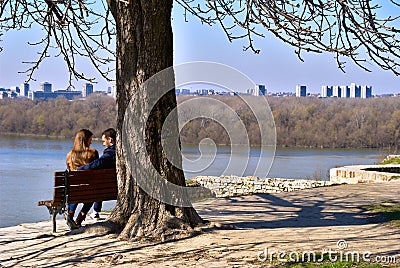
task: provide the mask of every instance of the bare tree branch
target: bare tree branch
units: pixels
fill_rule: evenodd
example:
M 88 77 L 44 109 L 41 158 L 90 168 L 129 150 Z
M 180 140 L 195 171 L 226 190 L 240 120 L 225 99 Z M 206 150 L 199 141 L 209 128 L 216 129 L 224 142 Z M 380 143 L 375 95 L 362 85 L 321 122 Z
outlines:
M 27 81 L 32 80 L 34 72 L 36 71 L 41 63 L 53 53 L 55 53 L 55 57 L 63 57 L 69 71 L 70 81 L 71 86 L 73 78 L 86 80 L 91 82 L 95 82 L 95 78 L 89 77 L 79 70 L 77 62 L 78 58 L 89 60 L 100 75 L 109 81 L 113 79 L 109 75 L 115 70 L 109 67 L 115 59 L 115 48 L 112 47 L 112 40 L 115 34 L 115 27 L 113 18 L 109 16 L 109 12 L 107 3 L 100 2 L 95 6 L 95 2 L 79 0 L 43 0 L 39 1 L 27 0 L 12 1 L 10 0 L 0 0 L 0 36 L 4 36 L 5 33 L 10 30 L 19 30 L 29 28 L 33 26 L 43 28 L 43 36 L 39 41 L 29 43 L 30 45 L 38 47 L 40 50 L 38 58 L 34 61 L 28 62 L 23 62 L 31 65 L 22 73 L 27 73 Z M 91 7 L 96 7 L 96 11 Z
M 248 41 L 244 49 L 259 53 L 254 41 L 256 37 L 264 37 L 268 31 L 282 41 L 294 47 L 298 57 L 301 61 L 303 52 L 321 53 L 326 52 L 333 53 L 339 69 L 345 71 L 346 57 L 365 70 L 369 71 L 370 65 L 374 63 L 384 70 L 389 70 L 399 76 L 400 54 L 399 1 L 393 0 L 385 2 L 385 6 L 394 16 L 380 17 L 382 6 L 369 0 L 324 0 L 266 0 L 262 1 L 252 0 L 208 0 L 204 1 L 190 0 L 177 0 L 176 2 L 185 9 L 185 17 L 187 13 L 199 18 L 202 23 L 209 25 L 219 24 L 230 42 L 240 38 Z M 115 57 L 115 51 L 111 46 L 115 31 L 114 19 L 118 0 L 111 0 L 90 2 L 81 0 L 21 0 L 17 1 L 0 0 L 0 38 L 4 38 L 5 33 L 10 30 L 30 28 L 35 25 L 43 28 L 43 37 L 40 41 L 30 44 L 39 47 L 41 51 L 36 61 L 27 63 L 31 65 L 26 71 L 29 80 L 33 79 L 33 75 L 43 60 L 50 56 L 52 51 L 57 51 L 57 56 L 63 57 L 70 72 L 70 83 L 73 78 L 95 81 L 78 70 L 77 58 L 83 58 L 90 61 L 97 71 L 106 79 L 110 80 L 109 74 L 114 71 L 110 66 Z
M 259 36 L 263 37 L 266 32 L 270 32 L 277 38 L 292 46 L 301 61 L 303 51 L 317 53 L 328 52 L 334 54 L 339 68 L 345 71 L 345 62 L 341 58 L 349 58 L 356 64 L 368 72 L 370 63 L 374 63 L 384 70 L 389 70 L 398 75 L 400 74 L 400 33 L 399 24 L 400 18 L 399 1 L 391 0 L 385 3 L 386 9 L 396 16 L 378 17 L 383 7 L 368 0 L 331 0 L 327 1 L 315 0 L 266 0 L 262 1 L 250 0 L 235 1 L 231 0 L 210 0 L 206 1 L 184 0 L 176 0 L 179 4 L 202 21 L 210 25 L 219 23 L 230 41 L 241 38 L 246 38 L 247 44 L 244 49 L 250 49 L 256 53 L 260 52 L 254 45 L 254 37 Z

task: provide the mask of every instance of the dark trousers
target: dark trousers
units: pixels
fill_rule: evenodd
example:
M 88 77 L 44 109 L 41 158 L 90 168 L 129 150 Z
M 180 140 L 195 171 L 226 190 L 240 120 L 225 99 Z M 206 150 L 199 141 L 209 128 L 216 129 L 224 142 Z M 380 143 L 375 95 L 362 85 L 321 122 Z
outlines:
M 82 208 L 81 211 L 82 212 L 86 214 L 88 213 L 93 204 L 94 203 L 94 211 L 98 213 L 101 212 L 102 206 L 102 202 L 88 202 L 90 203 L 84 203 Z M 71 211 L 75 211 L 78 204 L 69 204 L 69 210 Z
M 93 206 L 94 211 L 98 213 L 101 212 L 102 206 L 102 201 L 98 202 L 94 202 L 94 208 Z

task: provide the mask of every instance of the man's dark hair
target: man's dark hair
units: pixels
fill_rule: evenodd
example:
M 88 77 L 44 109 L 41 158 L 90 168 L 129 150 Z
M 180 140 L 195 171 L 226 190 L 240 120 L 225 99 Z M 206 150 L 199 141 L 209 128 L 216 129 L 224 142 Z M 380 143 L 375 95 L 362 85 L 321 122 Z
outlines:
M 112 138 L 114 145 L 116 141 L 116 133 L 115 129 L 111 128 L 108 128 L 110 129 L 105 129 L 107 130 L 103 131 L 102 135 L 103 135 L 107 138 Z

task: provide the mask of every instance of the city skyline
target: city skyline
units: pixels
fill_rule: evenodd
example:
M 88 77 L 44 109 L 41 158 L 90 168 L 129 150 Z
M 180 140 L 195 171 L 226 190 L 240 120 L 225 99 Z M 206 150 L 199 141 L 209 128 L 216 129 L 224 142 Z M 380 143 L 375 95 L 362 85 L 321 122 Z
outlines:
M 381 94 L 372 94 L 372 86 L 366 85 L 359 85 L 355 83 L 351 83 L 350 85 L 327 85 L 321 86 L 321 92 L 319 93 L 308 92 L 306 85 L 296 85 L 295 92 L 289 91 L 282 91 L 278 92 L 270 91 L 264 85 L 256 84 L 254 88 L 246 89 L 244 92 L 239 90 L 226 90 L 225 88 L 210 84 L 206 86 L 201 83 L 194 83 L 183 86 L 185 87 L 175 87 L 176 95 L 190 95 L 194 94 L 201 95 L 228 95 L 247 94 L 257 96 L 273 95 L 279 93 L 286 93 L 295 95 L 299 97 L 304 97 L 310 95 L 324 97 L 337 97 L 352 98 L 356 97 L 367 98 L 374 96 L 382 96 L 387 95 L 387 93 Z M 29 83 L 24 83 L 19 86 L 14 86 L 10 88 L 5 88 L 0 85 L 0 91 L 10 91 L 18 93 L 21 92 L 18 96 L 28 96 L 28 91 L 31 97 L 34 92 L 68 92 L 62 89 L 54 90 L 52 88 L 52 83 L 46 81 L 40 83 L 40 88 L 35 90 L 31 88 Z M 91 93 L 96 93 L 115 94 L 115 92 L 113 93 L 112 87 L 108 87 L 107 90 L 94 90 L 93 84 L 89 83 L 83 83 L 81 92 L 77 89 L 68 91 L 71 92 L 80 92 L 84 98 Z M 399 95 L 391 93 L 390 95 Z
M 391 72 L 382 70 L 371 64 L 372 73 L 368 73 L 347 60 L 346 74 L 339 70 L 336 64 L 333 54 L 303 54 L 304 62 L 300 61 L 292 48 L 278 40 L 268 33 L 264 39 L 258 37 L 255 41 L 256 48 L 261 50 L 260 54 L 255 54 L 249 51 L 243 51 L 244 41 L 240 40 L 229 43 L 223 31 L 217 26 L 210 27 L 202 24 L 194 17 L 184 17 L 182 9 L 174 7 L 172 21 L 174 36 L 174 64 L 178 65 L 186 62 L 199 61 L 217 62 L 233 67 L 246 75 L 257 84 L 264 84 L 269 92 L 295 91 L 296 85 L 306 85 L 309 93 L 320 93 L 322 85 L 338 85 L 354 83 L 362 85 L 369 85 L 373 87 L 375 94 L 400 93 L 400 79 Z M 27 70 L 28 66 L 21 63 L 25 61 L 33 61 L 38 48 L 31 47 L 26 43 L 37 41 L 43 32 L 34 27 L 27 30 L 6 32 L 1 42 L 4 49 L 0 54 L 0 87 L 8 87 L 17 86 L 25 81 L 26 75 L 17 72 Z M 56 89 L 67 89 L 69 76 L 62 58 L 49 58 L 44 61 L 34 76 L 37 81 L 30 81 L 32 88 L 37 88 L 41 81 L 51 81 Z M 105 90 L 113 84 L 100 78 L 88 61 L 81 60 L 77 62 L 89 77 L 98 77 L 98 84 L 94 83 L 94 90 Z M 75 90 L 79 90 L 86 81 L 74 81 Z

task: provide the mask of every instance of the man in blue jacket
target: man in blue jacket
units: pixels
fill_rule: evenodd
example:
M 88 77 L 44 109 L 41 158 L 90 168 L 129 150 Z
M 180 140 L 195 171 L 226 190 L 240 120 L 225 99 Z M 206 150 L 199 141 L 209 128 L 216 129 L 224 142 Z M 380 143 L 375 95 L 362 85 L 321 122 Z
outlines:
M 115 150 L 116 132 L 113 128 L 109 128 L 102 133 L 102 137 L 103 145 L 106 147 L 101 157 L 93 161 L 86 165 L 79 167 L 78 170 L 90 170 L 105 169 L 116 168 L 116 155 Z M 68 225 L 70 229 L 74 229 L 79 228 L 83 220 L 85 219 L 88 212 L 93 204 L 93 202 L 88 203 L 84 203 L 82 208 L 75 221 L 67 221 Z M 99 218 L 99 213 L 102 207 L 102 202 L 94 202 L 94 210 L 92 218 L 97 219 Z M 69 204 L 69 211 L 75 211 L 77 204 Z

